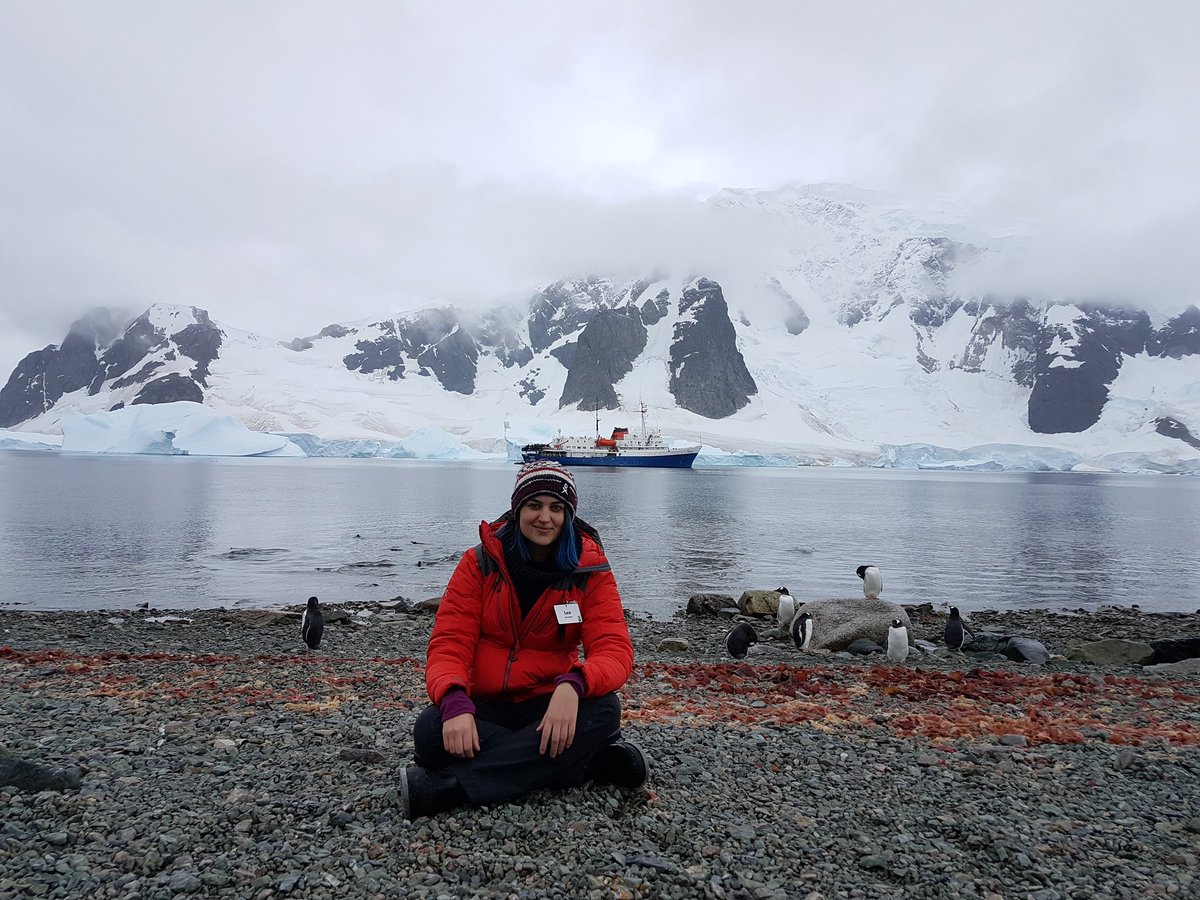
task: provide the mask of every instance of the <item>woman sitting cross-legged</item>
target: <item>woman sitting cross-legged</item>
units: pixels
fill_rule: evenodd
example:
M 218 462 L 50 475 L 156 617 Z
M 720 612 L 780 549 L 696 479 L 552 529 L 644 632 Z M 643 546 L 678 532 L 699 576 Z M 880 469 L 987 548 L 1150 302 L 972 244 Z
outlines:
M 576 787 L 590 780 L 633 789 L 646 783 L 647 759 L 636 745 L 621 740 L 619 690 L 632 672 L 633 650 L 617 586 L 596 531 L 576 516 L 577 494 L 572 473 L 556 463 L 538 460 L 519 469 L 508 512 L 492 523 L 480 523 L 481 544 L 463 555 L 440 603 L 427 652 L 426 687 L 433 704 L 420 714 L 414 727 L 415 765 L 406 769 L 400 783 L 405 817 L 414 819 L 465 804 L 480 805 L 514 800 L 538 789 Z

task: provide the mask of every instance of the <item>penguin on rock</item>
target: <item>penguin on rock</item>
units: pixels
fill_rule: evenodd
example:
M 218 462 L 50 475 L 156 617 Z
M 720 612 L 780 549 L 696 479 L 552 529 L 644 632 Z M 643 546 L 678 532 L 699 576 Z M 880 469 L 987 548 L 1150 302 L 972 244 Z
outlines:
M 307 606 L 302 618 L 301 629 L 302 639 L 310 650 L 319 650 L 325 623 L 323 614 L 319 606 L 318 598 L 314 596 L 308 599 Z
M 793 617 L 789 630 L 791 637 L 796 647 L 803 651 L 808 651 L 813 635 L 813 618 L 811 613 L 803 612 Z
M 791 596 L 786 587 L 781 587 L 776 590 L 779 595 L 779 602 L 777 612 L 777 621 L 780 628 L 784 630 L 788 628 L 795 614 L 796 606 L 795 599 Z
M 878 567 L 871 565 L 859 565 L 856 570 L 857 576 L 863 580 L 863 586 L 864 596 L 868 599 L 878 599 L 883 589 L 883 579 L 881 571 Z

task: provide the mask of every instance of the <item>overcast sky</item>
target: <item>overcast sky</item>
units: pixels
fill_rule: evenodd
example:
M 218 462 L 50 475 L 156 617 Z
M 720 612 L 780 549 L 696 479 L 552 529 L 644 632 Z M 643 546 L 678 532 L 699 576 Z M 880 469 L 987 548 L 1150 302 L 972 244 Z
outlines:
M 85 2 L 0 0 L 0 384 L 25 352 L 61 341 L 71 321 L 96 304 L 138 311 L 157 301 L 201 305 L 221 322 L 283 338 L 440 298 L 462 304 L 643 254 L 670 235 L 685 242 L 694 231 L 697 202 L 723 187 L 772 189 L 790 183 L 837 181 L 890 191 L 917 202 L 949 201 L 976 212 L 984 222 L 1021 222 L 1035 237 L 1021 274 L 1055 292 L 1142 289 L 1167 308 L 1195 301 L 1200 265 L 1200 68 L 1194 46 L 1200 22 L 1197 2 L 870 3 L 605 1 L 601 3 L 195 2 Z

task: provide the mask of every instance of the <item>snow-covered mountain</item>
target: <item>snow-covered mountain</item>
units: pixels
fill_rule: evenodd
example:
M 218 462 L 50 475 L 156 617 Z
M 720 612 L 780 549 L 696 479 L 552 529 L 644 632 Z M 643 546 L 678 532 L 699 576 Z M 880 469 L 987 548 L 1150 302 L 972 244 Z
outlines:
M 959 288 L 973 268 L 1010 246 L 944 214 L 915 214 L 865 192 L 838 186 L 813 186 L 774 192 L 725 191 L 709 201 L 708 212 L 771 252 L 732 253 L 697 272 L 614 274 L 568 278 L 479 312 L 440 305 L 359 322 L 336 323 L 306 337 L 256 335 L 213 321 L 203 309 L 154 305 L 113 337 L 97 319 L 82 318 L 61 343 L 26 355 L 0 391 L 0 428 L 56 434 L 65 408 L 91 413 L 135 404 L 193 400 L 234 415 L 254 430 L 313 436 L 304 445 L 313 452 L 361 452 L 364 441 L 386 446 L 432 424 L 483 452 L 503 452 L 505 433 L 515 443 L 594 429 L 592 410 L 603 410 L 601 428 L 640 424 L 625 411 L 644 401 L 669 439 L 705 443 L 711 459 L 724 450 L 793 463 L 889 464 L 903 458 L 1002 466 L 1005 455 L 1122 469 L 1121 460 L 1135 457 L 1161 471 L 1200 471 L 1200 311 L 1194 305 L 1165 316 L 1080 298 L 1000 298 Z

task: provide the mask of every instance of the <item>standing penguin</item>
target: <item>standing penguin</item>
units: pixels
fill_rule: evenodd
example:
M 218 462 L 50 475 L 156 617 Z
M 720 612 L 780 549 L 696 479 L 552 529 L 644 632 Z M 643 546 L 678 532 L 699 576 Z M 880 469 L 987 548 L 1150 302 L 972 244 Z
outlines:
M 899 663 L 904 661 L 908 655 L 909 647 L 907 629 L 900 619 L 893 619 L 888 630 L 887 641 L 887 656 L 890 661 Z
M 795 616 L 791 622 L 790 633 L 793 641 L 797 648 L 803 651 L 808 651 L 813 635 L 812 613 L 804 612 Z
M 957 607 L 951 607 L 950 616 L 945 626 L 944 635 L 944 641 L 947 647 L 952 650 L 961 651 L 966 641 L 965 633 L 970 633 L 973 640 L 975 635 L 963 622 Z
M 758 634 L 750 624 L 743 622 L 735 626 L 727 635 L 725 644 L 728 654 L 735 659 L 745 659 L 750 646 L 758 642 Z
M 871 565 L 859 565 L 856 570 L 857 576 L 863 580 L 863 586 L 864 596 L 869 599 L 878 599 L 883 589 L 883 580 L 881 571 L 878 567 Z
M 324 617 L 319 607 L 318 598 L 314 596 L 308 599 L 307 607 L 303 615 L 301 631 L 303 641 L 310 650 L 319 650 L 324 628 Z
M 777 620 L 778 624 L 781 629 L 787 629 L 791 622 L 795 614 L 796 605 L 794 599 L 789 593 L 787 587 L 781 587 L 776 590 L 780 594 L 777 615 Z

